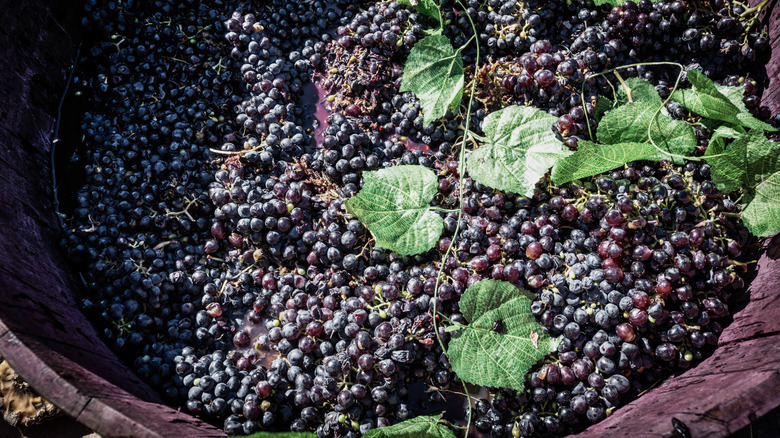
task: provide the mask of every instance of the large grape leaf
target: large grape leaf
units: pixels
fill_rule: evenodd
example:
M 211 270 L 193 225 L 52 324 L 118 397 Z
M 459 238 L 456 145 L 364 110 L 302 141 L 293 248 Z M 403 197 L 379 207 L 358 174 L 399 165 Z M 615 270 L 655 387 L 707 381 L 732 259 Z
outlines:
M 780 171 L 780 143 L 769 141 L 761 130 L 751 130 L 747 134 L 737 138 L 736 142 L 745 137 L 747 142 L 746 151 L 746 183 L 748 188 L 755 187 L 767 180 L 774 174 Z
M 768 236 L 780 231 L 780 144 L 768 140 L 765 136 L 763 130 L 752 130 L 747 133 L 742 133 L 729 129 L 718 128 L 713 134 L 704 158 L 711 166 L 712 178 L 719 190 L 726 192 L 744 189 L 744 197 L 742 219 L 749 231 L 758 236 Z M 725 138 L 735 138 L 732 142 L 725 147 Z
M 438 29 L 425 30 L 427 34 L 440 34 L 443 27 L 443 21 L 440 8 L 433 0 L 399 0 L 400 4 L 412 7 L 417 12 L 435 19 L 438 23 Z
M 415 44 L 410 53 L 404 67 L 400 91 L 413 91 L 420 101 L 425 123 L 437 120 L 444 116 L 449 108 L 455 110 L 460 106 L 464 84 L 464 78 L 462 60 L 460 53 L 454 50 L 448 38 L 442 35 L 433 35 L 425 38 Z
M 680 155 L 687 155 L 694 151 L 697 144 L 696 137 L 691 127 L 684 122 L 675 120 L 668 116 L 660 113 L 664 103 L 652 100 L 629 103 L 618 107 L 605 115 L 600 122 L 597 134 L 598 141 L 603 144 L 634 143 L 650 143 L 649 133 L 652 137 L 653 141 L 661 150 Z M 657 150 L 646 159 L 659 160 L 669 160 L 680 162 L 680 158 L 674 158 Z
M 736 116 L 739 121 L 741 126 L 748 128 L 766 131 L 776 131 L 776 128 L 754 117 L 746 107 L 743 100 L 744 96 L 745 88 L 740 86 L 734 87 L 725 86 L 716 84 L 715 86 L 717 90 L 729 100 L 739 111 L 739 112 Z
M 689 70 L 686 74 L 694 89 L 677 90 L 672 94 L 672 98 L 691 111 L 701 116 L 712 119 L 739 125 L 741 122 L 737 117 L 741 110 L 733 104 L 730 99 L 723 95 L 711 80 L 707 76 L 696 70 Z
M 645 80 L 638 78 L 629 78 L 625 80 L 625 82 L 629 89 L 631 94 L 631 101 L 636 102 L 662 102 L 660 96 L 651 83 Z M 624 103 L 629 101 L 627 92 L 622 85 L 617 87 L 617 102 Z
M 432 211 L 429 204 L 438 190 L 437 178 L 434 172 L 424 166 L 414 165 L 401 165 L 370 172 L 363 172 L 364 184 L 359 193 L 346 202 L 346 210 L 357 217 L 374 235 L 377 246 L 389 249 L 403 255 L 413 255 L 427 251 L 436 243 L 443 229 L 443 220 L 438 214 Z
M 756 187 L 754 195 L 743 211 L 742 218 L 745 225 L 751 233 L 757 236 L 770 236 L 780 231 L 780 172 L 771 175 Z
M 538 324 L 530 311 L 531 299 L 510 283 L 496 280 L 482 280 L 467 289 L 459 301 L 459 307 L 465 319 L 470 322 L 468 326 L 463 326 L 455 333 L 449 344 L 447 353 L 454 371 L 460 379 L 470 383 L 487 386 L 522 390 L 524 386 L 524 378 L 529 369 L 545 356 L 557 348 L 558 341 L 549 337 L 542 326 Z M 503 327 L 495 332 L 494 325 L 500 319 Z
M 514 105 L 491 113 L 483 121 L 483 130 L 485 134 L 485 141 L 479 148 L 472 152 L 468 160 L 468 171 L 472 178 L 480 183 L 499 190 L 526 195 L 532 195 L 535 185 L 542 177 L 558 160 L 572 154 L 551 130 L 557 118 L 535 108 Z
M 605 172 L 620 167 L 629 162 L 644 159 L 657 151 L 650 143 L 620 143 L 612 145 L 601 145 L 585 140 L 578 140 L 578 151 L 558 162 L 552 172 L 552 180 L 556 185 Z
M 394 425 L 370 430 L 362 437 L 367 438 L 424 438 L 428 437 L 433 438 L 455 438 L 454 434 L 441 420 L 441 415 L 436 416 L 418 416 Z

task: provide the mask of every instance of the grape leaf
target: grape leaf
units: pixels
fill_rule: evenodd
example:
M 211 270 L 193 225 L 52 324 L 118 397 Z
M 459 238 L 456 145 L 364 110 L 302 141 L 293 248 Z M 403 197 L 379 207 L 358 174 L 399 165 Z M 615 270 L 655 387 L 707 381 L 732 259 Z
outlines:
M 598 122 L 600 120 L 604 113 L 612 109 L 613 105 L 613 101 L 608 98 L 600 95 L 597 99 L 596 104 L 594 110 L 594 119 Z
M 315 438 L 317 437 L 316 433 L 308 432 L 303 432 L 299 433 L 295 432 L 271 432 L 261 431 L 248 436 L 244 435 L 239 437 L 242 438 Z M 240 438 L 236 437 L 227 437 L 230 438 Z
M 447 353 L 453 369 L 459 378 L 470 383 L 487 386 L 522 390 L 524 386 L 524 376 L 533 365 L 557 348 L 558 340 L 549 338 L 544 329 L 538 324 L 530 311 L 531 299 L 509 282 L 495 280 L 481 280 L 466 290 L 459 302 L 459 307 L 464 318 L 471 323 L 452 335 Z M 492 330 L 497 319 L 503 321 L 503 330 L 499 331 Z
M 713 181 L 718 189 L 724 192 L 729 192 L 741 189 L 749 191 L 767 179 L 774 173 L 780 171 L 780 146 L 768 141 L 761 130 L 752 130 L 746 134 L 739 135 L 724 150 L 723 131 L 715 131 L 705 155 L 705 159 L 711 166 L 711 173 Z
M 741 216 L 745 225 L 752 234 L 763 237 L 770 236 L 780 231 L 780 171 L 768 177 L 760 184 L 755 187 L 755 194 L 744 209 Z
M 731 144 L 727 153 L 725 151 L 726 144 L 725 139 L 730 137 L 721 131 L 715 130 L 712 135 L 707 149 L 705 152 L 705 158 L 707 162 L 711 167 L 711 177 L 717 188 L 722 192 L 726 193 L 741 189 L 745 183 L 745 165 L 746 141 L 742 140 Z
M 434 172 L 424 166 L 414 165 L 401 165 L 370 172 L 363 172 L 364 184 L 359 193 L 346 202 L 346 210 L 357 217 L 374 235 L 377 246 L 389 249 L 403 255 L 413 255 L 427 251 L 436 243 L 443 229 L 443 219 L 431 209 L 429 204 L 438 190 L 437 178 Z
M 675 120 L 663 114 L 655 115 L 663 107 L 663 103 L 659 100 L 628 103 L 616 108 L 604 116 L 599 125 L 597 136 L 598 141 L 603 144 L 634 143 L 649 143 L 648 128 L 654 142 L 661 149 L 677 155 L 689 155 L 697 145 L 696 137 L 691 127 L 684 122 Z M 657 150 L 646 159 L 659 160 L 665 159 L 680 162 L 680 158 L 674 158 Z
M 748 128 L 774 132 L 776 128 L 754 117 L 746 107 L 743 101 L 745 88 L 740 86 L 736 87 L 732 87 L 720 85 L 715 85 L 716 89 L 728 99 L 735 107 L 739 109 L 739 112 L 736 116 L 740 123 L 740 125 Z
M 629 78 L 624 80 L 631 91 L 631 96 L 634 102 L 662 102 L 660 96 L 651 83 L 645 80 L 637 78 Z M 617 101 L 621 103 L 628 102 L 628 97 L 625 89 L 621 84 L 617 88 L 617 92 L 618 96 Z
M 552 180 L 556 185 L 605 172 L 620 167 L 629 162 L 644 159 L 658 151 L 650 143 L 620 143 L 612 145 L 601 145 L 585 140 L 578 140 L 578 151 L 558 162 L 552 172 Z
M 746 181 L 748 189 L 754 187 L 764 182 L 775 173 L 780 172 L 780 144 L 768 140 L 762 131 L 751 130 L 751 131 L 731 143 L 733 144 L 743 138 L 747 138 L 746 155 Z
M 418 416 L 394 425 L 370 430 L 362 437 L 367 438 L 423 438 L 427 437 L 434 438 L 455 438 L 454 434 L 445 424 L 441 422 L 441 414 L 437 416 Z
M 400 4 L 412 7 L 417 12 L 435 19 L 438 23 L 438 29 L 431 29 L 424 31 L 428 34 L 440 34 L 443 27 L 443 21 L 440 8 L 433 0 L 399 0 Z
M 499 190 L 526 195 L 532 194 L 535 185 L 558 160 L 572 153 L 558 140 L 551 128 L 557 118 L 535 108 L 514 105 L 491 113 L 483 121 L 483 130 L 486 140 L 479 148 L 472 152 L 467 162 L 468 171 L 472 178 L 480 183 Z
M 739 125 L 741 123 L 737 116 L 741 111 L 727 97 L 723 95 L 709 78 L 697 70 L 689 70 L 686 74 L 694 89 L 676 90 L 672 95 L 672 99 L 680 103 L 686 108 L 699 115 L 708 118 L 722 121 Z
M 749 231 L 756 236 L 768 236 L 780 231 L 780 145 L 769 141 L 765 136 L 763 130 L 752 130 L 745 134 L 726 128 L 719 128 L 714 132 L 704 157 L 711 166 L 712 179 L 718 189 L 727 192 L 743 189 L 745 193 L 745 198 L 742 219 Z M 725 138 L 736 138 L 725 147 Z
M 421 40 L 413 47 L 404 66 L 400 91 L 413 91 L 419 100 L 423 111 L 424 120 L 426 124 L 439 119 L 446 114 L 448 109 L 457 110 L 461 101 L 464 84 L 464 78 L 462 60 L 460 53 L 454 50 L 448 38 L 442 35 L 432 35 Z

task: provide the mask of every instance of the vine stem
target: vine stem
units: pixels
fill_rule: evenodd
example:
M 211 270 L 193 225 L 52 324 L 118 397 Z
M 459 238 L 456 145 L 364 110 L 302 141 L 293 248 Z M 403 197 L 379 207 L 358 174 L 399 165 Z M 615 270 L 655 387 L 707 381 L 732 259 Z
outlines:
M 465 130 L 459 153 L 458 163 L 459 181 L 459 185 L 458 204 L 456 226 L 450 244 L 442 257 L 434 288 L 433 321 L 434 332 L 443 354 L 447 355 L 444 343 L 440 336 L 437 322 L 439 289 L 441 282 L 444 267 L 453 248 L 460 229 L 461 221 L 463 214 L 463 185 L 465 170 L 465 149 L 470 132 L 469 128 L 472 105 L 475 97 L 476 79 L 471 84 L 468 105 L 466 109 L 465 126 Z M 468 405 L 467 422 L 465 429 L 467 437 L 470 429 L 472 414 L 471 400 L 468 389 L 464 381 L 461 379 L 462 384 Z M 466 41 L 458 50 L 458 52 L 462 51 L 472 40 L 476 38 L 477 32 L 472 18 L 465 7 L 460 0 L 458 0 L 458 4 L 462 7 L 467 18 L 472 28 L 473 36 Z M 479 41 L 475 39 L 476 55 L 474 63 L 474 75 L 479 70 L 480 48 Z
M 450 212 L 455 213 L 461 210 L 457 209 L 449 209 L 438 207 L 433 207 L 431 208 L 437 211 L 448 213 Z
M 762 2 L 755 6 L 748 9 L 741 14 L 740 13 L 740 17 L 745 17 L 755 12 L 760 12 L 760 10 L 770 1 L 768 0 L 763 0 Z
M 60 225 L 61 229 L 66 230 L 65 222 L 63 221 L 64 214 L 59 211 L 58 185 L 56 175 L 55 151 L 58 143 L 62 141 L 59 137 L 59 130 L 61 119 L 61 114 L 69 88 L 80 59 L 80 51 L 83 43 L 79 43 L 69 75 L 57 109 L 57 114 L 51 147 L 50 158 L 52 185 L 53 206 Z
M 632 94 L 632 91 L 618 71 L 615 71 L 614 74 L 620 83 L 623 88 L 629 102 L 633 103 L 634 102 Z

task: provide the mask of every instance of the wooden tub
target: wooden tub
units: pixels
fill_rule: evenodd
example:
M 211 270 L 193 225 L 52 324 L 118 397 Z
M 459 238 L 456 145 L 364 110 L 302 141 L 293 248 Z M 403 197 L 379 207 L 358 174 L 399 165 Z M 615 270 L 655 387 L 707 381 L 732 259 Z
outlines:
M 53 138 L 59 103 L 79 41 L 78 23 L 80 8 L 68 7 L 66 2 L 52 0 L 0 1 L 0 57 L 5 65 L 0 71 L 0 227 L 0 298 L 0 353 L 18 373 L 42 395 L 72 417 L 102 435 L 150 437 L 200 437 L 223 436 L 223 431 L 167 406 L 104 345 L 93 327 L 82 315 L 72 294 L 76 285 L 56 246 L 60 236 L 58 220 L 52 208 L 51 161 Z M 671 416 L 685 422 L 694 437 L 725 437 L 780 405 L 780 237 L 765 242 L 766 249 L 758 264 L 758 275 L 749 288 L 750 299 L 737 314 L 720 339 L 721 347 L 700 365 L 673 379 L 667 381 L 578 436 L 641 437 L 672 436 Z M 765 14 L 775 52 L 774 60 L 755 74 L 765 79 L 763 103 L 777 113 L 780 108 L 780 12 Z M 768 9 L 780 11 L 773 0 Z

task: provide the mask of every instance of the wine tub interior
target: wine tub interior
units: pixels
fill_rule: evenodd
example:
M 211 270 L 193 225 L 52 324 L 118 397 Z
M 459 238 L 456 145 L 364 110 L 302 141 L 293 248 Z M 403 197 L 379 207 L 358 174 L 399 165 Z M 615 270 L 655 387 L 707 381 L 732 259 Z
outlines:
M 60 223 L 54 211 L 51 167 L 53 142 L 60 101 L 80 39 L 78 24 L 80 9 L 65 2 L 37 0 L 26 2 L 3 1 L 0 19 L 0 49 L 5 65 L 0 72 L 0 213 L 4 230 L 0 235 L 0 286 L 4 299 L 0 311 L 0 353 L 38 392 L 82 424 L 105 436 L 223 436 L 223 431 L 164 404 L 150 388 L 131 373 L 101 341 L 95 329 L 79 311 L 73 292 L 79 286 L 57 249 Z M 738 311 L 720 338 L 720 348 L 698 366 L 659 385 L 602 422 L 581 433 L 580 437 L 613 436 L 650 437 L 673 435 L 672 416 L 686 424 L 694 437 L 727 437 L 780 405 L 780 238 L 764 240 L 764 249 L 746 296 L 731 305 Z M 780 106 L 780 13 L 774 0 L 764 15 L 775 51 L 771 63 L 756 66 L 755 74 L 763 91 L 762 103 L 777 113 Z

